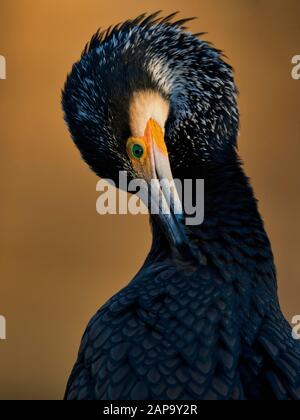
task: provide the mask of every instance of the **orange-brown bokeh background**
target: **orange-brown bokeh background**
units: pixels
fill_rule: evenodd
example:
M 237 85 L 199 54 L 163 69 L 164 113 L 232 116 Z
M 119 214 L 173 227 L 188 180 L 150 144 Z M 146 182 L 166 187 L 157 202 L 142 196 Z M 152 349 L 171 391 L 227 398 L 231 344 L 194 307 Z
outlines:
M 80 339 L 88 320 L 101 304 L 131 279 L 142 263 L 150 245 L 150 233 L 146 216 L 98 216 L 95 210 L 97 179 L 81 161 L 63 122 L 60 104 L 60 91 L 73 62 L 78 59 L 84 45 L 99 26 L 105 27 L 141 13 L 163 9 L 165 14 L 179 9 L 183 16 L 199 16 L 190 25 L 191 30 L 209 32 L 206 38 L 225 51 L 235 69 L 240 92 L 241 125 L 240 152 L 253 183 L 273 246 L 277 263 L 281 303 L 288 320 L 300 312 L 299 252 L 300 248 L 300 208 L 299 185 L 300 122 L 299 117 L 300 82 L 291 78 L 291 57 L 300 53 L 300 2 L 296 0 L 148 0 L 141 1 L 125 0 L 0 0 L 0 53 L 7 59 L 7 80 L 0 82 L 0 106 L 1 170 L 0 313 L 7 318 L 7 341 L 0 341 L 0 399 L 62 399 L 68 375 L 75 359 Z

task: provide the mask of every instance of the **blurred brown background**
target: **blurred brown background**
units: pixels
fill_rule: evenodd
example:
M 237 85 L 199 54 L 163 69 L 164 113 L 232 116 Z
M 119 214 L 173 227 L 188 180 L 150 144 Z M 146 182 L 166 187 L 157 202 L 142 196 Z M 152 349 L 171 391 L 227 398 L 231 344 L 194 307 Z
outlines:
M 100 216 L 95 213 L 96 178 L 81 161 L 64 125 L 60 105 L 60 91 L 73 62 L 78 59 L 84 45 L 99 26 L 105 27 L 141 13 L 163 9 L 165 14 L 179 9 L 183 16 L 199 16 L 190 26 L 192 30 L 210 32 L 206 37 L 224 50 L 235 68 L 240 92 L 241 123 L 240 152 L 253 183 L 273 246 L 278 268 L 281 304 L 288 320 L 300 312 L 299 252 L 300 248 L 300 210 L 299 181 L 300 123 L 299 116 L 300 82 L 291 78 L 291 57 L 300 53 L 300 2 L 296 0 L 126 0 L 0 0 L 0 53 L 7 59 L 7 80 L 0 82 L 0 136 L 1 140 L 0 167 L 1 219 L 0 260 L 0 313 L 7 317 L 7 341 L 0 341 L 0 398 L 27 399 L 61 399 L 69 373 L 75 360 L 80 338 L 89 319 L 100 306 L 131 279 L 143 261 L 150 245 L 150 234 L 146 216 Z

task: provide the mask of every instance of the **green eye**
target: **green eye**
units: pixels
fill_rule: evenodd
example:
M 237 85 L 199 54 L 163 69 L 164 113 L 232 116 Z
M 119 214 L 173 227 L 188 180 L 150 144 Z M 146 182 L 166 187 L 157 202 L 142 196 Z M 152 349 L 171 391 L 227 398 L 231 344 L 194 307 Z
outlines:
M 139 144 L 133 144 L 132 149 L 132 153 L 133 157 L 137 159 L 141 159 L 144 154 L 144 150 L 142 146 Z

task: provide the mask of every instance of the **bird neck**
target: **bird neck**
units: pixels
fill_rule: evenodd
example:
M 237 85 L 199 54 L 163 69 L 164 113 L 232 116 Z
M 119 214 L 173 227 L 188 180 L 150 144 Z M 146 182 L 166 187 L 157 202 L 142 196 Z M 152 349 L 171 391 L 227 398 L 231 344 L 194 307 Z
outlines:
M 237 157 L 219 165 L 207 165 L 185 172 L 185 176 L 194 179 L 204 179 L 205 187 L 204 203 L 205 213 L 204 222 L 197 226 L 185 226 L 188 238 L 193 243 L 201 257 L 200 260 L 212 265 L 220 271 L 225 281 L 233 281 L 237 269 L 245 270 L 246 274 L 252 278 L 257 272 L 261 274 L 254 279 L 258 282 L 262 281 L 275 286 L 276 282 L 272 251 L 268 237 L 265 231 L 263 222 L 257 208 L 257 203 L 248 179 Z M 148 260 L 163 260 L 172 254 L 167 241 L 156 222 L 151 218 L 153 234 L 153 241 Z M 176 173 L 177 177 L 182 179 L 181 173 Z

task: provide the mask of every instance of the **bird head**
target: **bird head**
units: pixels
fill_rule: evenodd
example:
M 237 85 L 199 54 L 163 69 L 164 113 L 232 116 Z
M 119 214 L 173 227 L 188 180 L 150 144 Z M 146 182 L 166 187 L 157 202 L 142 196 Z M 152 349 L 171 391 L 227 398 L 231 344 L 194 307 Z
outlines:
M 148 183 L 152 180 L 166 178 L 170 180 L 175 176 L 192 178 L 198 168 L 213 163 L 221 165 L 230 150 L 235 149 L 239 118 L 236 100 L 237 91 L 233 79 L 231 67 L 223 61 L 221 52 L 191 33 L 185 31 L 184 23 L 190 19 L 174 20 L 174 14 L 162 19 L 156 13 L 149 16 L 143 15 L 103 32 L 97 32 L 83 51 L 81 58 L 73 67 L 64 86 L 62 101 L 65 116 L 71 135 L 83 158 L 99 177 L 112 179 L 118 187 L 119 171 L 126 171 L 130 179 L 141 178 Z M 161 216 L 162 224 L 174 246 L 187 242 L 177 216 Z M 172 200 L 179 209 L 181 204 L 175 191 Z

